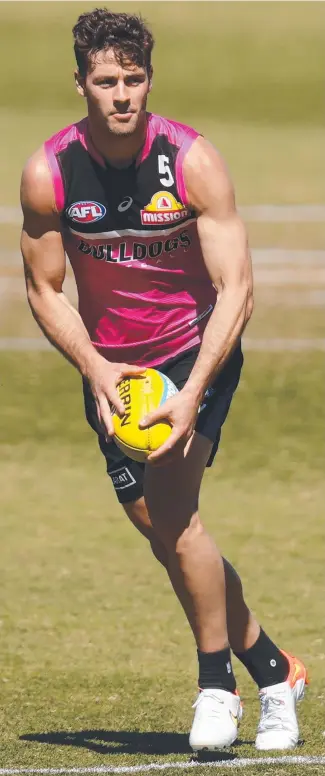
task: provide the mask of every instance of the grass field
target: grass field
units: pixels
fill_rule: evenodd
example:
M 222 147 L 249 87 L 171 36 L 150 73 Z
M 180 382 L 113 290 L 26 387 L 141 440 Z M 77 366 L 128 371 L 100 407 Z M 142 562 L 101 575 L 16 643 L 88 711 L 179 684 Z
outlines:
M 1 354 L 1 404 L 6 407 L 1 430 L 2 570 L 1 660 L 3 709 L 1 766 L 90 766 L 190 760 L 186 736 L 191 718 L 190 704 L 195 694 L 196 664 L 191 635 L 163 572 L 151 556 L 145 542 L 127 522 L 112 493 L 94 437 L 83 421 L 79 377 L 59 356 L 52 354 Z M 242 573 L 250 603 L 265 627 L 283 647 L 296 651 L 307 663 L 313 680 L 300 712 L 303 745 L 298 754 L 321 754 L 324 704 L 325 652 L 322 639 L 323 531 L 321 518 L 323 507 L 324 409 L 322 391 L 324 364 L 320 354 L 276 356 L 248 355 L 243 379 L 226 429 L 217 465 L 207 474 L 200 503 L 207 525 L 222 548 Z M 245 702 L 245 716 L 240 736 L 241 746 L 232 749 L 235 756 L 254 756 L 253 741 L 258 709 L 255 688 L 236 661 L 239 685 Z
M 152 26 L 156 39 L 153 62 L 155 70 L 154 85 L 149 104 L 150 109 L 193 125 L 215 143 L 226 158 L 234 178 L 239 202 L 322 202 L 324 198 L 323 109 L 323 75 L 325 63 L 323 37 L 325 5 L 318 2 L 264 2 L 174 2 L 109 3 L 112 9 L 140 11 Z M 71 29 L 79 13 L 92 8 L 92 3 L 78 2 L 0 2 L 1 41 L 0 62 L 4 75 L 0 103 L 0 118 L 6 142 L 0 151 L 0 171 L 4 184 L 0 185 L 0 204 L 17 203 L 21 168 L 25 160 L 47 137 L 84 114 L 84 105 L 75 92 L 72 73 L 74 68 Z M 19 45 L 19 56 L 12 55 Z
M 79 376 L 55 352 L 0 352 L 0 443 L 1 541 L 0 686 L 1 690 L 0 767 L 73 767 L 166 765 L 166 776 L 178 772 L 167 766 L 182 761 L 185 773 L 193 772 L 188 740 L 197 675 L 195 651 L 189 629 L 162 569 L 152 557 L 145 542 L 128 523 L 112 492 L 93 434 L 84 421 Z M 323 755 L 325 658 L 323 604 L 324 578 L 324 354 L 315 352 L 266 353 L 248 352 L 242 380 L 224 434 L 216 465 L 205 476 L 201 500 L 202 517 L 218 544 L 242 575 L 249 603 L 268 633 L 285 649 L 295 651 L 308 665 L 312 682 L 300 710 L 301 742 L 297 755 Z M 199 128 L 220 148 L 231 168 L 240 204 L 324 203 L 323 94 L 325 6 L 317 2 L 192 2 L 108 3 L 114 10 L 140 10 L 151 23 L 157 39 L 154 88 L 149 108 Z M 0 148 L 0 205 L 17 205 L 20 173 L 25 159 L 46 137 L 85 113 L 73 89 L 71 27 L 79 13 L 96 3 L 1 2 L 0 7 L 2 91 L 0 101 L 0 120 L 6 141 Z M 319 338 L 324 336 L 324 265 L 311 255 L 299 266 L 290 258 L 281 265 L 256 265 L 256 310 L 247 333 L 250 338 Z M 19 227 L 3 224 L 0 239 L 0 337 L 41 337 L 24 298 L 21 268 L 17 264 Z M 249 223 L 252 248 L 324 250 L 324 224 L 285 224 Z M 221 758 L 257 757 L 253 744 L 259 710 L 255 688 L 239 662 L 233 661 L 245 708 L 239 743 Z M 255 765 L 244 770 L 253 776 L 324 774 L 322 765 Z M 215 772 L 203 764 L 198 774 Z

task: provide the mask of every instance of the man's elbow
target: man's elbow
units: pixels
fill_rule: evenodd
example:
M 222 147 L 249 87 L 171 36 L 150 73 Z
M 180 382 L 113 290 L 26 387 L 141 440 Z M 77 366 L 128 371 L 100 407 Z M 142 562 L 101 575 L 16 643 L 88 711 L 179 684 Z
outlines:
M 225 286 L 219 290 L 218 288 L 218 298 L 220 298 L 224 295 L 229 299 L 229 303 L 236 308 L 241 321 L 244 326 L 247 324 L 250 319 L 253 312 L 254 304 L 253 292 L 251 284 L 245 281 L 233 286 Z
M 254 300 L 253 293 L 250 289 L 247 293 L 245 311 L 245 324 L 247 324 L 251 317 L 254 309 Z
M 41 310 L 50 303 L 55 293 L 54 289 L 46 284 L 36 282 L 33 276 L 25 273 L 26 279 L 26 289 L 27 299 L 33 315 L 34 317 L 38 315 L 40 310 Z
M 40 290 L 37 283 L 36 283 L 32 273 L 25 269 L 25 273 L 26 291 L 28 301 L 31 308 L 36 304 L 40 297 Z
M 35 320 L 38 322 L 40 311 L 40 296 L 35 286 L 31 283 L 27 282 L 26 285 L 27 300 L 32 314 Z

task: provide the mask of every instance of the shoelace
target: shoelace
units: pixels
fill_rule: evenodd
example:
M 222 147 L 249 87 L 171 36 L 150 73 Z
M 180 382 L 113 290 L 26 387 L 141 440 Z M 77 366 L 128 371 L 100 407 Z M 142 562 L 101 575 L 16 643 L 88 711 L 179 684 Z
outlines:
M 281 710 L 284 710 L 284 702 L 280 699 L 270 696 L 263 696 L 262 694 L 261 699 L 262 712 L 261 719 L 260 728 L 266 727 L 270 727 L 274 728 L 276 724 L 277 728 L 284 728 L 284 721 L 282 713 L 281 715 Z
M 204 699 L 208 698 L 219 704 L 219 706 L 223 706 L 224 705 L 224 701 L 222 700 L 216 695 L 212 693 L 200 693 L 198 697 L 192 707 L 193 708 L 197 708 Z M 221 710 L 217 709 L 210 709 L 210 715 L 218 717 Z

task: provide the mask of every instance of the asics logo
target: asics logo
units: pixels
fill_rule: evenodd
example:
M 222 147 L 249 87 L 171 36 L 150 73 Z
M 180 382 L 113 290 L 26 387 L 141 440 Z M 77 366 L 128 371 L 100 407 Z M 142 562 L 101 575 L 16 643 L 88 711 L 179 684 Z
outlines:
M 131 204 L 132 206 L 133 201 L 132 197 L 128 196 L 126 196 L 118 206 L 118 208 L 117 208 L 119 212 L 123 212 L 130 208 Z

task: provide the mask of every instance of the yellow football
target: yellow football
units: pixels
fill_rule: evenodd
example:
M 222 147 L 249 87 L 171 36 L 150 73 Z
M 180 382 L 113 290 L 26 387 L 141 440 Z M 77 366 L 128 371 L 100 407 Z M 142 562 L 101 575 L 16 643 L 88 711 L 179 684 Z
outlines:
M 139 422 L 150 412 L 159 407 L 169 398 L 177 393 L 177 388 L 167 376 L 153 368 L 147 368 L 143 375 L 135 377 L 126 377 L 117 386 L 119 394 L 125 408 L 125 414 L 120 418 L 113 408 L 114 439 L 119 448 L 128 456 L 136 461 L 145 462 L 149 454 L 159 448 L 168 438 L 172 429 L 168 422 L 160 422 L 146 429 L 139 429 Z

